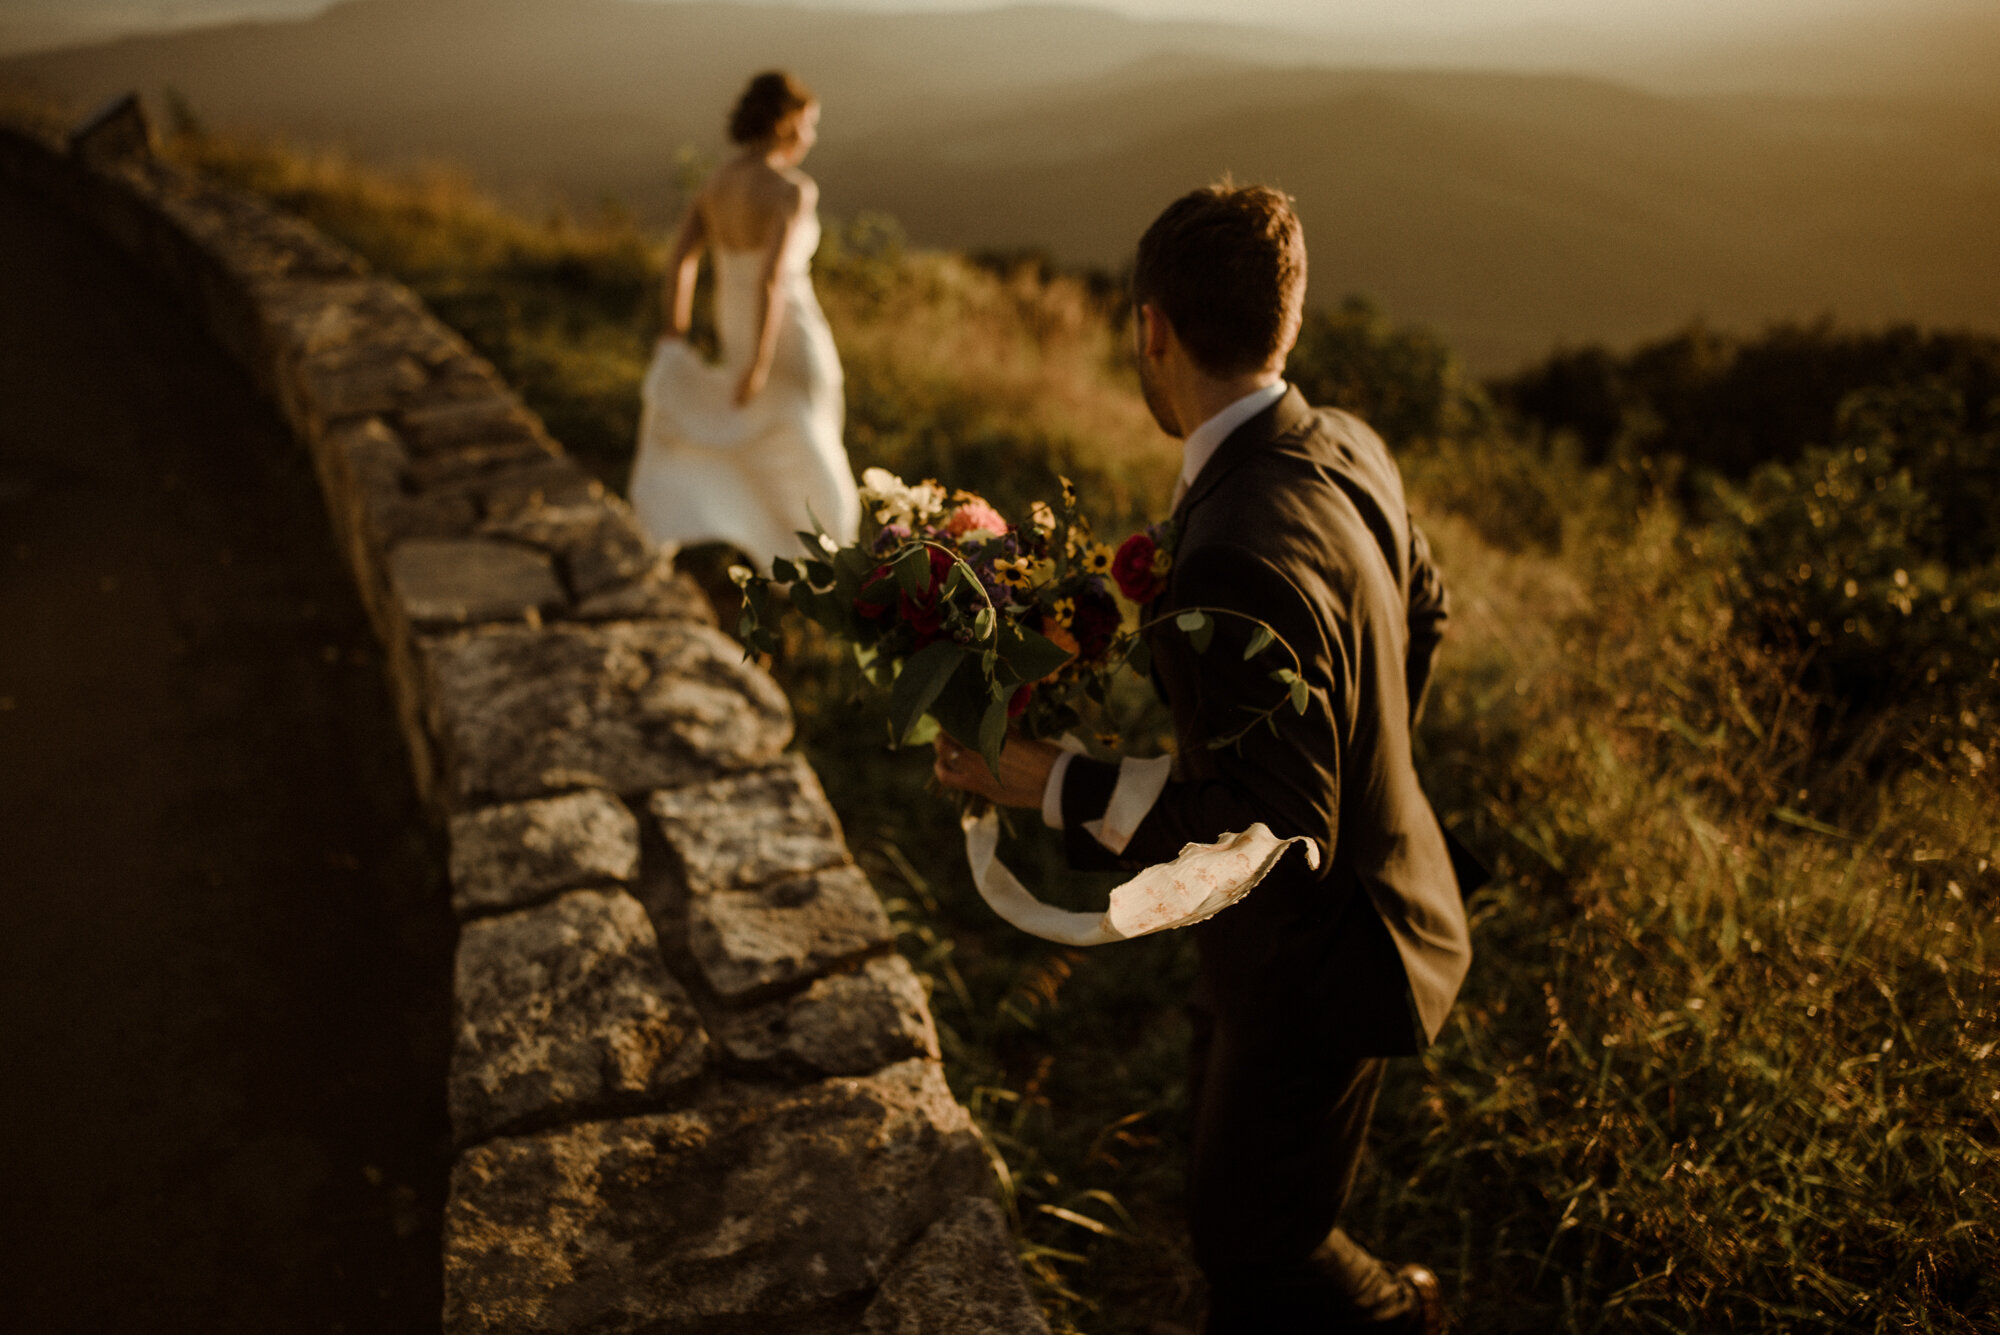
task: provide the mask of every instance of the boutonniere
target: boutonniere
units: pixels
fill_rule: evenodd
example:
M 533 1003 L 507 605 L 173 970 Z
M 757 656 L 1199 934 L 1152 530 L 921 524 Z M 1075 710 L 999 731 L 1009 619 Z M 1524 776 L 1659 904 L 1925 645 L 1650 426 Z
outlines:
M 1129 601 L 1142 607 L 1150 603 L 1165 590 L 1167 576 L 1172 569 L 1178 534 L 1177 527 L 1170 518 L 1151 525 L 1127 538 L 1118 548 L 1111 565 L 1111 574 L 1121 594 Z

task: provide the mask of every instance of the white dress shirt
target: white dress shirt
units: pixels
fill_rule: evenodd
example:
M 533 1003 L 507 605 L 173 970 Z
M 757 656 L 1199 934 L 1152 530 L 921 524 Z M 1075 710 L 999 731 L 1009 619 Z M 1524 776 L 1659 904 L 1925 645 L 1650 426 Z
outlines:
M 1227 437 L 1245 423 L 1282 399 L 1290 387 L 1282 379 L 1235 400 L 1191 431 L 1184 439 L 1182 467 L 1174 488 L 1172 504 L 1176 509 L 1194 480 Z M 1041 807 L 1042 819 L 1050 828 L 1063 829 L 1061 800 L 1064 781 L 1073 753 L 1066 750 L 1054 763 L 1046 782 Z M 1121 786 L 1125 778 L 1124 768 L 1134 763 L 1129 760 L 1121 762 Z
M 1176 482 L 1172 504 L 1176 507 L 1196 478 L 1225 439 L 1239 427 L 1283 398 L 1288 389 L 1287 383 L 1280 379 L 1233 402 L 1195 428 L 1184 440 L 1182 468 Z

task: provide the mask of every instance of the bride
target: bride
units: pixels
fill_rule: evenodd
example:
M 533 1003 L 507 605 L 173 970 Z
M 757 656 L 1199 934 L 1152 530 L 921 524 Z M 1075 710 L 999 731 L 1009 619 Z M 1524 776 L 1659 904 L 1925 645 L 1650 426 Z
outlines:
M 733 544 L 761 568 L 775 556 L 801 554 L 796 533 L 818 524 L 843 546 L 855 542 L 861 510 L 843 441 L 843 376 L 834 344 L 810 282 L 809 263 L 820 239 L 816 183 L 797 169 L 816 139 L 820 108 L 812 94 L 787 72 L 768 72 L 752 78 L 731 115 L 728 134 L 742 150 L 704 182 L 673 243 L 663 331 L 645 379 L 637 454 L 627 491 L 647 535 L 667 551 L 704 541 Z M 715 282 L 715 322 L 723 355 L 720 366 L 708 364 L 686 341 L 702 250 L 712 253 Z

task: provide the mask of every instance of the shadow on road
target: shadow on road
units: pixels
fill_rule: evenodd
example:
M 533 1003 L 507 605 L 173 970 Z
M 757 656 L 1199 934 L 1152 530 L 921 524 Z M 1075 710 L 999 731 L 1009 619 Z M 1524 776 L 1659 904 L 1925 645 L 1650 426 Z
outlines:
M 444 1101 L 452 928 L 441 883 L 441 857 L 413 797 L 371 638 L 335 550 L 305 458 L 220 352 L 133 270 L 73 225 L 0 189 L 0 1043 L 1 1312 L 17 1331 L 418 1331 L 439 1325 L 438 1223 L 447 1158 Z

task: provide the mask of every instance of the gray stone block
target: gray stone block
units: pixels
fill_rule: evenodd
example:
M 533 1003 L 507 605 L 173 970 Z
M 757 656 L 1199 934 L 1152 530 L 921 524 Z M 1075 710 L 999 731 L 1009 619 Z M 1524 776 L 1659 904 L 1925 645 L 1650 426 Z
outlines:
M 583 503 L 602 494 L 601 484 L 588 477 L 571 459 L 553 454 L 545 456 L 528 455 L 490 470 L 462 474 L 450 482 L 438 482 L 431 491 L 451 490 L 477 499 L 487 519 L 529 505 Z
M 607 493 L 601 482 L 588 474 L 564 455 L 565 471 L 559 475 L 548 471 L 544 465 L 534 466 L 517 479 L 502 480 L 485 487 L 486 519 L 497 526 L 520 521 L 531 521 L 534 514 L 545 509 L 590 505 L 606 499 Z
M 682 988 L 667 974 L 650 921 L 637 900 L 619 890 L 571 890 L 546 905 L 465 924 L 456 955 L 454 1002 L 456 1035 L 449 1080 L 449 1104 L 455 1137 L 464 1142 L 530 1119 L 598 1113 L 663 1093 L 701 1073 L 708 1044 L 701 1022 Z
M 935 1222 L 888 1276 L 864 1316 L 859 1335 L 1049 1335 L 1048 1327 L 1021 1274 L 1004 1214 L 991 1199 L 968 1195 Z
M 356 352 L 344 349 L 303 359 L 293 375 L 293 396 L 313 423 L 326 424 L 343 417 L 382 413 L 391 410 L 405 394 L 424 384 L 425 373 L 420 363 L 395 347 L 379 348 L 369 345 Z
M 793 1330 L 811 1309 L 870 1290 L 933 1219 L 990 1178 L 976 1135 L 933 1062 L 908 1062 L 866 1079 L 825 1081 L 771 1101 L 580 1124 L 534 1136 L 499 1139 L 466 1152 L 454 1167 L 444 1223 L 444 1331 L 449 1335 L 548 1335 L 589 1330 L 595 1335 L 722 1328 Z
M 481 539 L 417 538 L 400 543 L 389 555 L 388 567 L 392 589 L 407 622 L 418 627 L 517 619 L 560 609 L 568 600 L 545 554 L 518 545 Z
M 688 909 L 688 946 L 711 988 L 726 1001 L 742 1003 L 838 967 L 892 945 L 894 933 L 880 902 L 864 875 L 852 866 L 786 879 L 754 891 L 720 891 L 690 898 Z
M 869 960 L 858 970 L 821 978 L 800 994 L 741 1012 L 729 1013 L 715 1023 L 714 1037 L 733 1062 L 786 1074 L 803 1072 L 816 1076 L 864 1074 L 905 1059 L 939 1056 L 938 1042 L 922 984 L 907 961 L 897 954 Z
M 386 552 L 400 544 L 419 539 L 463 539 L 471 537 L 477 521 L 476 507 L 470 497 L 454 493 L 412 495 L 401 492 L 371 491 L 363 501 L 364 530 L 372 551 Z
M 404 471 L 408 463 L 408 455 L 399 437 L 378 417 L 344 420 L 327 428 L 319 439 L 320 453 L 330 461 L 337 485 L 366 493 L 401 493 Z
M 675 571 L 670 561 L 656 556 L 638 578 L 627 583 L 606 588 L 579 601 L 572 614 L 579 620 L 635 620 L 639 619 L 688 620 L 710 625 L 715 625 L 715 616 L 706 598 L 692 579 Z
M 378 417 L 345 420 L 327 429 L 321 437 L 322 474 L 344 529 L 359 537 L 374 564 L 398 543 L 415 538 L 459 538 L 471 535 L 478 517 L 471 498 L 453 492 L 411 496 L 402 486 L 409 458 L 399 438 Z
M 450 817 L 450 870 L 453 908 L 460 914 L 515 907 L 557 891 L 585 885 L 632 881 L 637 874 L 640 858 L 637 818 L 615 797 L 599 790 L 586 791 L 494 807 Z
M 566 505 L 541 504 L 515 507 L 502 517 L 488 518 L 481 531 L 538 547 L 562 560 L 572 591 L 580 598 L 640 577 L 653 564 L 653 552 L 624 501 L 608 496 Z
M 792 754 L 776 766 L 699 785 L 654 793 L 647 804 L 680 864 L 687 888 L 698 895 L 718 890 L 753 888 L 786 876 L 842 865 L 850 860 L 837 819 L 814 772 L 802 756 Z
M 415 454 L 422 456 L 472 445 L 486 445 L 511 441 L 540 441 L 542 434 L 538 423 L 496 379 L 485 386 L 487 392 L 463 398 L 434 400 L 406 407 L 397 422 Z M 467 381 L 468 390 L 478 386 L 477 381 Z
M 259 317 L 279 358 L 294 361 L 353 349 L 394 347 L 421 363 L 424 349 L 443 337 L 435 322 L 401 285 L 379 278 L 355 276 L 346 278 L 292 279 L 262 286 L 257 304 Z
M 713 629 L 691 623 L 632 623 L 594 625 L 492 626 L 424 645 L 434 730 L 443 754 L 448 788 L 458 799 L 518 799 L 576 787 L 599 787 L 626 794 L 705 780 L 720 772 L 767 764 L 781 753 L 792 733 L 785 696 L 767 674 L 743 661 L 740 647 Z
M 547 442 L 527 437 L 513 439 L 460 445 L 426 454 L 414 454 L 407 469 L 412 485 L 421 490 L 449 487 L 478 488 L 511 471 L 558 461 L 562 456 Z

